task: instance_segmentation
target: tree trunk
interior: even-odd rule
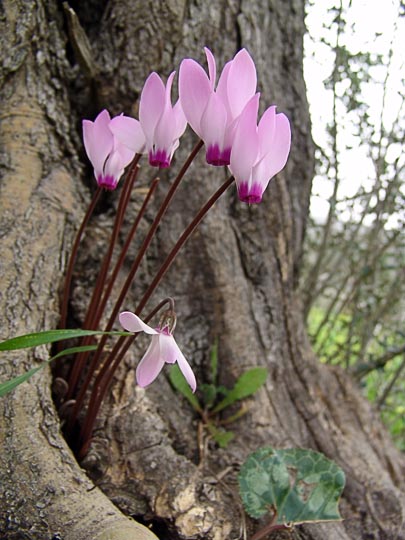
[[[221,383],[228,386],[249,366],[265,365],[270,372],[265,387],[249,401],[249,412],[231,427],[236,436],[226,449],[218,449],[211,441],[199,448],[198,420],[190,407],[173,391],[164,375],[147,390],[135,386],[133,366],[143,352],[138,344],[128,353],[100,415],[90,451],[82,463],[99,489],[84,475],[62,438],[50,394],[50,375],[43,373],[2,400],[0,531],[4,538],[96,538],[154,538],[151,532],[124,517],[110,502],[109,498],[125,513],[152,526],[160,538],[236,539],[245,526],[252,532],[258,525],[244,519],[235,482],[238,467],[250,452],[265,444],[280,447],[301,446],[322,451],[346,470],[347,484],[341,506],[344,522],[299,527],[301,539],[403,539],[404,460],[392,444],[375,413],[343,371],[320,365],[313,356],[306,336],[296,289],[313,169],[313,151],[302,71],[303,0],[243,2],[146,2],[124,0],[72,2],[92,42],[96,74],[91,83],[75,62],[79,59],[74,31],[67,41],[67,20],[56,1],[4,1],[1,6],[2,78],[1,182],[2,278],[0,315],[5,337],[57,326],[57,288],[63,277],[65,256],[83,207],[83,171],[77,156],[84,157],[76,130],[80,116],[91,117],[105,105],[113,112],[134,113],[144,79],[152,69],[167,77],[185,55],[203,61],[202,46],[210,46],[221,65],[241,47],[247,47],[256,62],[263,100],[289,115],[293,131],[292,153],[287,168],[272,181],[261,205],[250,207],[239,202],[234,192],[227,194],[213,209],[177,259],[149,306],[169,295],[175,297],[178,320],[176,338],[197,373],[199,383],[209,380],[209,349],[218,340]],[[175,198],[125,308],[132,309],[143,287],[195,212],[225,178],[225,172],[208,167],[200,155]],[[76,276],[72,318],[82,318],[83,296],[104,245],[99,230],[106,231],[112,219],[113,194],[88,232]],[[1,378],[22,372],[46,357],[47,351],[2,355]],[[148,221],[194,141],[189,133],[182,141],[172,168],[161,180]],[[133,204],[151,178],[151,171],[144,161]]]

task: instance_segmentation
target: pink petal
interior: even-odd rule
[[[159,336],[153,336],[150,344],[145,354],[138,365],[136,371],[136,376],[137,382],[141,387],[145,387],[152,383],[156,378],[158,376],[164,365],[164,361],[160,356]]]
[[[232,113],[229,104],[227,86],[228,88],[228,76],[232,61],[229,61],[224,67],[221,73],[218,84],[216,90],[217,95],[220,97],[226,108],[228,116],[228,121],[230,121],[232,117]]]
[[[177,351],[177,359],[179,367],[191,388],[193,393],[195,392],[197,384],[195,376],[189,364],[177,345],[176,343]]]
[[[211,83],[211,89],[213,92],[215,84],[216,80],[216,64],[215,59],[211,51],[206,47],[204,47],[204,50],[206,55],[208,67],[210,83]]]
[[[215,94],[217,93],[212,93],[209,99],[205,110],[201,118],[201,136],[207,146],[218,144],[220,151],[223,147],[224,136],[227,123],[227,113],[224,105],[220,97]]]
[[[170,105],[170,107],[166,107],[161,116],[155,130],[153,142],[156,151],[165,151],[167,155],[170,155],[174,139],[175,139],[176,119],[174,115],[173,110]]]
[[[237,125],[239,120],[239,118],[238,118],[234,120],[229,123],[230,113],[227,114],[229,114],[228,119],[227,127],[226,127],[224,139],[224,147],[227,148],[232,148],[233,143]]]
[[[121,115],[115,117],[110,121],[109,126],[110,130],[119,141],[135,153],[143,153],[145,142],[145,136],[139,121],[127,116]]]
[[[270,106],[264,113],[259,123],[258,127],[258,131],[260,142],[260,156],[262,157],[269,152],[273,143],[276,131],[276,106]]]
[[[110,177],[115,180],[115,187],[123,173],[124,169],[123,161],[119,153],[120,152],[115,151],[110,154],[106,161],[104,168],[104,172],[103,176],[106,178]]]
[[[87,120],[83,120],[82,124],[83,128],[83,139],[86,152],[95,170],[95,176],[102,174],[104,163],[113,146],[113,137],[109,128],[110,116],[107,110],[103,110],[96,118],[94,122]]]
[[[257,158],[259,150],[259,138],[257,132],[256,122],[259,103],[259,94],[256,94],[248,103],[240,117],[236,128],[232,148],[230,163],[230,169],[232,173],[237,181],[248,181],[253,166]]]
[[[171,334],[167,334],[164,332],[160,332],[159,336],[160,356],[164,362],[172,364],[177,360],[178,347],[175,341],[173,336]]]
[[[142,331],[148,334],[158,334],[158,332],[151,327],[145,323],[135,314],[131,312],[122,312],[119,316],[119,320],[121,324],[127,331],[136,333]]]
[[[222,70],[218,83],[216,90],[217,94],[221,96],[223,99],[223,101],[227,101],[228,99],[227,89],[229,72],[232,62],[233,61],[228,61],[225,65]]]
[[[175,139],[179,139],[183,134],[187,126],[187,120],[185,116],[181,105],[180,100],[178,100],[174,106],[173,109],[176,127],[175,132]]]
[[[246,49],[241,49],[234,58],[229,69],[229,73],[227,79],[227,91],[229,103],[233,118],[239,116],[247,103],[254,95],[256,91],[257,79],[255,64]]]
[[[190,59],[184,59],[180,65],[179,78],[179,95],[182,108],[188,122],[197,135],[201,137],[200,121],[207,104],[209,98],[212,92],[211,88],[211,84],[206,73],[198,63]]]
[[[149,76],[146,81],[141,94],[139,110],[139,117],[142,128],[146,138],[147,144],[151,145],[154,138],[154,132],[157,124],[164,110],[166,98],[165,97],[166,91],[165,86],[157,73],[153,72]]]
[[[281,113],[276,115],[275,122],[275,132],[272,144],[269,151],[263,159],[263,165],[266,169],[266,173],[269,180],[284,168],[290,151],[291,139],[291,131],[289,119],[283,114]]]
[[[121,160],[122,166],[122,168],[124,168],[129,164],[131,163],[135,155],[135,152],[123,144],[121,144],[115,137],[114,143],[114,147],[113,152],[117,152],[119,155]]]
[[[165,102],[166,106],[170,106],[171,108],[171,90],[173,82],[174,77],[176,72],[174,70],[169,76],[166,84],[165,91]]]

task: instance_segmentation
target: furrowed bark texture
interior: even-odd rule
[[[57,297],[64,264],[66,236],[69,242],[73,224],[81,216],[80,171],[71,137],[70,112],[66,89],[69,72],[64,55],[65,46],[60,29],[62,21],[54,5],[45,2],[2,2],[1,33],[3,67],[1,86],[1,168],[0,217],[2,240],[0,267],[1,282],[0,319],[3,338],[54,327],[57,323]],[[77,463],[60,433],[58,420],[50,394],[50,374],[45,370],[31,382],[20,387],[8,397],[1,399],[0,434],[0,538],[5,539],[32,539],[59,538],[75,540],[90,538],[105,539],[151,540],[156,537],[147,529],[124,516],[92,483]],[[2,353],[0,367],[2,381],[29,369],[48,357],[46,349],[38,348],[34,354],[25,352]]]
[[[135,113],[144,79],[153,69],[166,77],[186,55],[204,62],[202,46],[210,46],[220,66],[240,48],[246,46],[256,62],[262,99],[267,106],[274,103],[291,119],[293,134],[292,152],[287,168],[272,181],[261,205],[250,207],[239,202],[233,189],[213,209],[177,259],[148,307],[168,295],[175,297],[178,320],[176,338],[202,383],[210,380],[209,350],[218,339],[221,383],[230,386],[247,367],[263,365],[270,371],[265,387],[249,401],[249,412],[230,427],[236,436],[226,449],[217,449],[205,432],[198,438],[198,418],[162,375],[147,391],[135,386],[134,368],[142,353],[142,339],[138,340],[121,367],[98,422],[90,452],[82,464],[103,492],[91,489],[60,435],[50,396],[49,375],[38,377],[4,400],[1,435],[1,532],[8,538],[47,538],[59,532],[63,538],[93,538],[109,529],[119,534],[119,527],[132,527],[110,504],[107,497],[127,514],[151,523],[160,538],[235,539],[258,528],[258,523],[245,519],[239,500],[235,474],[248,454],[264,444],[279,447],[302,446],[322,451],[346,470],[347,484],[341,506],[344,522],[302,526],[294,534],[300,539],[403,539],[404,463],[372,410],[342,371],[319,365],[311,351],[303,326],[300,303],[295,293],[313,169],[313,152],[302,72],[303,1],[151,2],[120,0],[72,2],[91,41],[97,74],[90,84],[83,68],[68,66],[65,53],[75,62],[73,38],[67,43],[63,15],[53,2],[4,2],[5,46],[2,91],[2,154],[1,215],[3,236],[1,324],[5,337],[56,325],[56,289],[63,276],[65,246],[80,215],[79,179],[81,171],[76,155],[82,155],[75,131],[77,116],[91,117],[104,105],[112,112]],[[226,177],[226,172],[205,165],[201,154],[189,172],[163,222],[125,307],[132,310],[151,277],[195,212]],[[114,194],[89,230],[76,274],[73,317],[78,321],[83,315],[83,295],[93,278],[113,218]],[[152,216],[193,142],[191,133],[182,142],[171,171],[162,173],[159,188],[129,259],[133,257]],[[21,354],[2,356],[2,377],[34,365],[47,351],[39,351],[36,356]],[[144,163],[131,205],[136,208],[153,173]],[[151,533],[130,533],[127,538],[150,538]]]

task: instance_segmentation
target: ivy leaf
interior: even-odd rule
[[[5,382],[0,384],[0,397],[2,397],[8,393],[19,385],[26,381],[30,378],[36,373],[42,369],[47,365],[53,360],[60,357],[68,355],[72,355],[81,352],[91,351],[96,349],[98,345],[90,345],[86,346],[82,346],[69,348],[62,351],[57,354],[51,358],[47,360],[41,364],[18,376]]]
[[[183,375],[177,364],[175,364],[170,370],[169,374],[169,378],[171,383],[174,388],[178,391],[188,400],[191,405],[197,412],[202,413],[202,408],[197,398],[193,393],[189,385]]]
[[[231,405],[237,401],[245,398],[255,393],[265,382],[268,372],[266,368],[262,367],[255,367],[257,368],[252,368],[243,373],[236,382],[234,388],[228,391],[225,397],[213,410],[214,414]]]
[[[6,340],[0,343],[0,351],[7,351],[39,346],[63,340],[75,338],[103,334],[124,336],[133,334],[126,332],[104,332],[91,330],[73,329],[61,329],[59,330],[52,330],[28,334]]]
[[[333,461],[327,459],[323,454],[310,450],[298,448],[275,450],[266,446],[251,454],[241,468],[239,475],[239,483],[242,500],[246,510],[252,517],[259,518],[272,509],[277,511],[277,524],[341,520],[338,508],[338,503],[345,484],[345,474]]]

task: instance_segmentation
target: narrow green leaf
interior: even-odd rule
[[[98,345],[94,344],[92,345],[78,346],[65,349],[61,351],[52,357],[47,361],[48,363],[60,357],[77,354],[78,353],[85,352],[89,352],[97,349]]]
[[[59,352],[58,354],[40,364],[40,365],[33,368],[27,372],[5,382],[0,384],[0,397],[2,397],[8,393],[19,385],[26,381],[30,378],[36,373],[47,365],[53,360],[60,357],[68,355],[75,354],[81,352],[91,351],[96,349],[98,345],[89,345],[87,346],[82,346],[69,348]]]
[[[246,510],[252,517],[257,518],[261,517],[272,509],[277,510],[277,524],[341,520],[338,503],[345,484],[345,476],[343,471],[332,461],[326,458],[323,454],[310,450],[298,448],[275,450],[266,446],[251,454],[242,466],[239,475],[239,483],[242,500]]]
[[[0,343],[0,351],[14,350],[38,346],[72,338],[106,334],[109,335],[116,335],[123,336],[132,334],[125,332],[106,332],[89,330],[73,329],[63,329],[59,330],[52,330],[28,334],[6,340]]]
[[[229,391],[225,397],[213,410],[214,414],[231,405],[237,401],[245,398],[255,393],[265,382],[268,372],[266,368],[262,367],[255,367],[257,368],[252,368],[243,373],[236,382],[234,388]]]
[[[188,400],[191,405],[197,412],[202,413],[202,408],[197,398],[193,393],[177,364],[172,366],[169,372],[169,378],[171,383],[174,388],[178,391]]]
[[[44,363],[37,367],[32,369],[25,373],[10,380],[0,384],[0,397],[2,397],[8,393],[16,387],[24,382],[34,375],[38,371],[42,369],[48,363],[44,361]]]

